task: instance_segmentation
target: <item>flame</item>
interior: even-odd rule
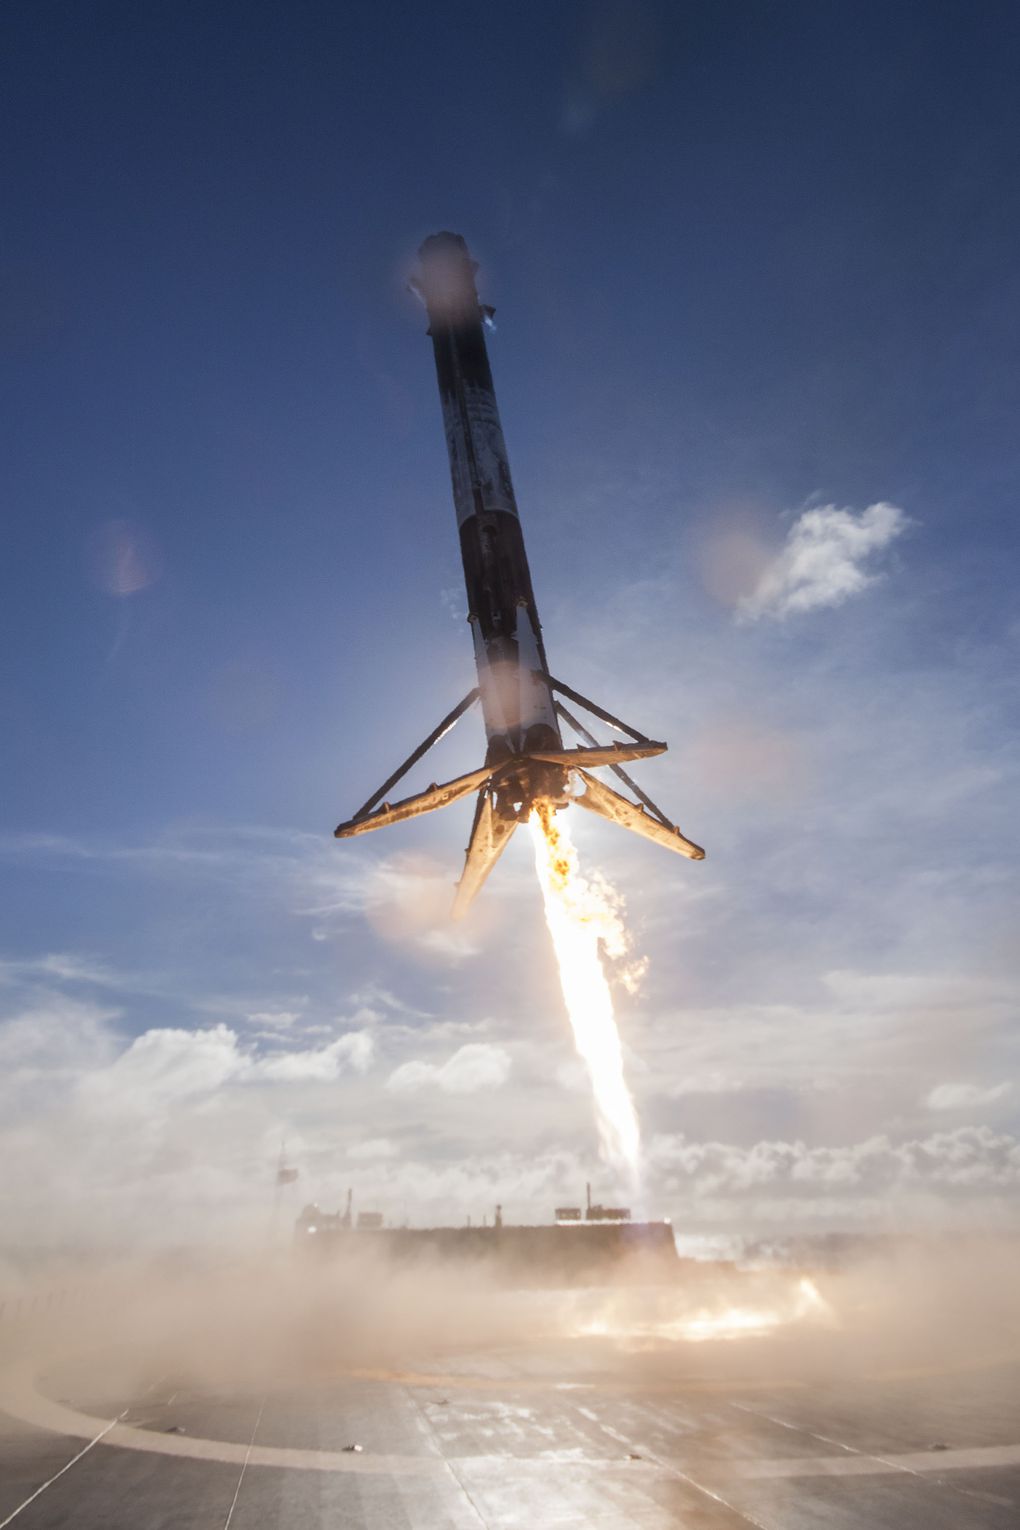
[[[787,1295],[774,1305],[758,1307],[728,1306],[715,1311],[702,1310],[669,1326],[668,1336],[695,1342],[765,1335],[782,1326],[812,1319],[829,1319],[832,1311],[811,1279],[801,1278]]]
[[[628,942],[611,894],[580,874],[577,854],[562,818],[549,802],[537,802],[528,819],[548,925],[558,962],[561,986],[578,1053],[586,1065],[591,1080],[602,1155],[613,1168],[626,1174],[637,1190],[640,1170],[640,1131],[634,1104],[625,1080],[621,1045],[600,947],[611,957],[622,956]]]
[[[728,1301],[722,1293],[713,1301],[696,1304],[677,1294],[657,1293],[658,1300],[649,1301],[650,1292],[599,1293],[593,1308],[575,1315],[573,1323],[567,1323],[575,1337],[607,1338],[644,1347],[663,1341],[695,1343],[766,1337],[779,1329],[804,1324],[834,1325],[837,1315],[810,1278],[803,1277],[792,1282],[784,1281],[777,1288],[772,1281],[749,1302]]]

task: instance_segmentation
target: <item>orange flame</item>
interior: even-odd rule
[[[765,1337],[782,1328],[811,1324],[837,1326],[837,1313],[811,1279],[748,1273],[740,1278],[747,1286],[747,1298],[742,1304],[731,1299],[736,1293],[732,1286],[709,1298],[666,1288],[628,1288],[573,1293],[564,1313],[564,1323],[575,1336],[607,1338],[647,1346],[663,1341],[695,1343]]]
[[[576,850],[569,837],[562,814],[557,815],[550,802],[538,802],[528,817],[547,920],[558,962],[561,986],[577,1049],[591,1078],[602,1156],[615,1169],[626,1174],[637,1190],[640,1166],[640,1130],[634,1106],[624,1075],[622,1052],[609,985],[602,960],[602,950],[611,957],[621,956],[627,947],[626,934],[610,895],[581,874]]]

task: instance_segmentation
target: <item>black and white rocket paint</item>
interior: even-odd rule
[[[421,249],[422,274],[416,285],[429,315],[466,585],[481,700],[489,743],[486,762],[494,764],[536,748],[563,749],[553,698],[521,526],[484,338],[482,309],[475,286],[475,265],[461,236],[443,233],[426,240]]]

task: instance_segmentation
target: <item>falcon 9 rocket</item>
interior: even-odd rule
[[[517,827],[541,799],[560,809],[571,801],[692,859],[701,860],[705,852],[682,835],[621,767],[624,763],[662,753],[666,749],[552,677],[549,671],[483,333],[493,311],[479,302],[475,280],[476,267],[461,236],[445,232],[429,237],[420,248],[421,274],[412,284],[427,308],[434,351],[464,572],[478,683],[352,818],[335,829],[336,838],[346,838],[437,809],[476,792],[477,802],[466,860],[454,903],[454,918],[464,914]],[[485,762],[479,769],[394,803],[386,799],[391,789],[476,701],[480,701],[487,741]],[[601,745],[564,704],[565,698],[623,735],[623,740]],[[631,799],[613,790],[590,771],[607,765],[631,792]],[[565,748],[560,724],[566,723],[582,741],[580,746]]]

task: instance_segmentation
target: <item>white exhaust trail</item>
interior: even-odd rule
[[[602,951],[611,958],[623,955],[627,947],[625,930],[613,905],[580,871],[577,853],[566,830],[564,813],[557,814],[549,803],[538,803],[529,818],[538,878],[542,889],[546,919],[558,961],[561,986],[577,1049],[591,1078],[602,1157],[617,1172],[625,1175],[634,1191],[639,1189],[641,1145],[638,1118],[624,1075],[622,1051]]]

